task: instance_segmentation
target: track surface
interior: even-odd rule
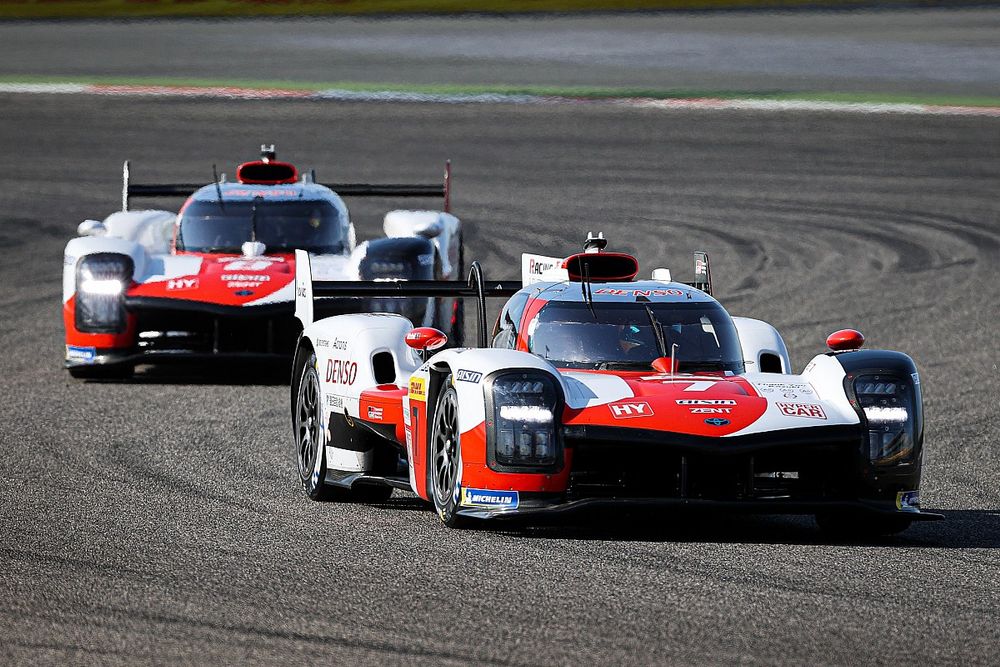
[[[216,21],[182,20],[116,22],[23,22],[0,24],[0,75],[159,77],[245,79],[319,82],[342,81],[421,84],[536,84],[766,92],[823,92],[974,95],[996,96],[1000,90],[1000,9],[985,8],[913,11],[679,13],[675,12],[588,16],[431,18]]]
[[[997,387],[1000,241],[1000,123],[997,119],[639,111],[614,109],[186,101],[65,96],[0,96],[0,144],[9,157],[0,194],[0,321],[5,415],[0,444],[0,661],[132,664],[139,662],[586,663],[992,663],[1000,640],[1000,462]],[[844,325],[862,328],[872,344],[906,350],[918,360],[925,389],[928,455],[923,490],[924,506],[948,515],[944,523],[917,525],[900,537],[874,545],[826,544],[809,519],[716,517],[706,521],[582,519],[568,525],[449,532],[422,503],[399,491],[383,506],[320,504],[304,499],[294,471],[285,386],[260,384],[254,369],[204,382],[182,376],[143,375],[133,384],[78,383],[61,370],[60,255],[78,220],[106,215],[116,206],[120,160],[131,158],[137,180],[209,180],[209,166],[248,157],[260,141],[276,141],[281,155],[328,177],[390,181],[433,179],[446,156],[455,160],[456,210],[467,222],[468,255],[482,259],[490,276],[511,278],[521,249],[572,252],[587,229],[602,229],[646,266],[666,265],[686,277],[693,248],[709,250],[722,301],[735,313],[767,318],[783,331],[797,370],[822,349],[825,334]],[[353,208],[364,236],[377,231],[377,204]]]

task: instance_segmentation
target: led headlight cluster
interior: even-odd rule
[[[75,310],[75,325],[78,330],[90,333],[115,333],[124,331],[125,323],[124,299],[126,286],[130,283],[133,272],[133,261],[129,256],[113,253],[98,253],[83,257],[77,264],[76,275],[77,288]]]
[[[867,421],[868,431],[869,458],[871,462],[880,465],[888,465],[909,462],[914,450],[914,388],[910,381],[891,376],[875,375],[858,376],[854,382],[855,395]]]
[[[522,372],[505,374],[493,378],[486,391],[491,392],[492,422],[489,432],[492,440],[492,459],[499,467],[524,469],[551,468],[560,461],[561,451],[557,435],[557,410],[559,395],[553,378],[539,373]]]

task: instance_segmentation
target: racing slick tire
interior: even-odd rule
[[[134,375],[135,367],[131,365],[123,364],[125,365],[116,365],[104,366],[100,365],[86,366],[76,366],[68,369],[70,376],[76,379],[89,380],[125,380],[129,379]]]
[[[442,522],[449,528],[459,528],[466,524],[465,518],[458,515],[461,475],[461,448],[458,415],[459,408],[457,391],[451,386],[450,377],[444,383],[447,388],[438,399],[434,417],[431,439],[429,470],[430,474],[430,495],[436,511]]]
[[[311,499],[319,501],[332,500],[341,496],[335,488],[325,485],[326,466],[320,398],[320,381],[316,366],[316,355],[311,353],[300,368],[295,381],[297,386],[293,428],[295,437],[297,469],[304,492]],[[321,457],[318,466],[316,457]]]
[[[294,420],[297,465],[300,481],[307,496],[316,501],[336,500],[369,503],[385,502],[391,496],[393,489],[389,486],[378,484],[356,484],[350,489],[327,485],[323,482],[327,471],[320,399],[320,384],[315,355],[311,353],[299,369],[295,379],[297,387]],[[322,457],[317,468],[316,456]]]
[[[914,522],[910,517],[894,515],[881,515],[870,513],[854,511],[830,511],[816,514],[815,518],[818,526],[823,533],[832,538],[844,540],[859,539],[864,540],[890,536],[900,533],[908,528]]]

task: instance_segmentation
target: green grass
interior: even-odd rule
[[[144,77],[88,77],[0,75],[0,83],[28,83],[190,87],[230,87],[262,90],[269,89],[316,91],[335,89],[357,92],[389,92],[452,95],[497,94],[594,99],[642,98],[661,99],[713,98],[724,99],[751,99],[785,101],[820,101],[844,103],[889,104],[920,104],[927,105],[1000,107],[1000,97],[880,93],[828,92],[775,90],[735,90],[667,89],[567,86],[520,85],[495,85],[411,84],[356,82],[308,82],[294,81]]]

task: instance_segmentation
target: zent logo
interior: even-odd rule
[[[691,407],[689,409],[692,414],[729,414],[732,412],[732,408],[726,407]]]
[[[826,420],[827,418],[821,406],[812,404],[789,403],[777,402],[775,404],[782,414],[786,416],[808,418]]]
[[[328,360],[326,370],[326,382],[336,384],[352,385],[355,381],[357,373],[357,363],[344,360]]]
[[[626,402],[608,405],[615,419],[622,419],[640,417],[648,417],[654,414],[651,408],[647,402],[643,401],[639,402]]]

